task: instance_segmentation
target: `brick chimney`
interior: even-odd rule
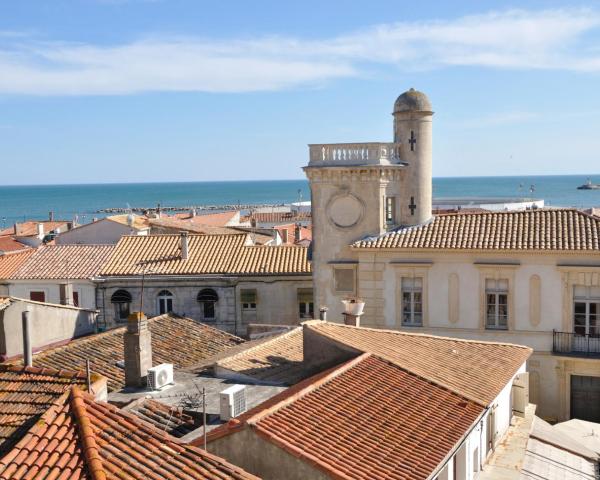
[[[189,247],[188,240],[188,232],[186,231],[181,231],[180,234],[180,244],[181,256],[182,260],[187,260],[189,252],[188,251]]]
[[[301,240],[301,227],[300,223],[296,223],[294,227],[294,242],[297,243]]]
[[[127,329],[124,335],[124,352],[125,374],[125,383],[127,387],[141,388],[147,386],[147,375],[148,369],[152,367],[152,356],[151,335],[146,316],[141,312],[132,312],[128,318]]]

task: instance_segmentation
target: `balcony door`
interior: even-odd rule
[[[600,377],[571,375],[571,418],[575,418],[592,422],[600,422]]]
[[[589,353],[600,353],[600,288],[596,287],[591,287],[575,286],[574,292],[573,313],[573,330],[574,334],[573,343],[573,349],[576,351],[586,351]]]

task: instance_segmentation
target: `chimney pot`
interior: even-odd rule
[[[37,226],[37,235],[41,240],[44,236],[44,224],[42,223],[38,223]]]
[[[327,321],[327,314],[328,308],[325,306],[324,306],[319,309],[319,319],[323,321]]]
[[[22,324],[23,346],[23,360],[24,366],[33,366],[32,357],[31,333],[30,322],[30,317],[29,319],[30,311],[26,310],[22,312]]]
[[[188,232],[186,231],[181,231],[180,234],[180,240],[181,256],[182,260],[187,260],[188,258]]]
[[[344,320],[344,324],[347,325],[356,327],[360,327],[360,318],[362,314],[360,315],[356,315],[349,313],[344,312],[343,314]]]

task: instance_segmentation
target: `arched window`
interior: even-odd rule
[[[203,319],[210,320],[215,319],[215,306],[219,299],[217,293],[212,289],[203,289],[198,293],[197,300],[201,305],[202,310],[203,314]]]
[[[115,318],[122,321],[127,319],[130,313],[130,308],[132,300],[131,294],[125,290],[121,289],[114,292],[111,297],[111,302],[114,306],[115,314]]]
[[[158,311],[159,315],[160,315],[173,311],[173,296],[171,292],[167,290],[163,290],[159,292],[157,297],[158,305]]]

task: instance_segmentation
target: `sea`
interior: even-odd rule
[[[297,201],[310,200],[309,186],[307,180],[273,180],[269,181],[252,181],[151,183],[9,186],[0,186],[0,227],[5,228],[22,221],[47,219],[51,211],[56,219],[72,220],[76,217],[79,223],[86,223],[110,214],[100,211],[105,209],[152,208],[159,204],[164,207],[184,207],[210,205],[225,207],[242,204],[261,204],[278,205]],[[600,190],[577,190],[577,186],[584,184],[589,177],[593,183],[600,183],[599,175],[461,177],[433,178],[433,198],[464,198],[468,197],[487,198],[529,198],[544,199],[546,206],[600,207]]]

